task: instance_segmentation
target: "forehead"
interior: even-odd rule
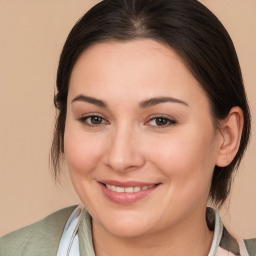
[[[178,54],[171,48],[154,40],[148,39],[138,39],[124,42],[115,41],[111,41],[95,44],[84,51],[78,59],[72,71],[71,80],[75,76],[81,77],[81,70],[85,71],[94,69],[101,72],[105,70],[108,71],[113,71],[110,69],[115,68],[114,73],[117,74],[132,71],[135,76],[138,72],[149,71],[153,67],[169,67],[170,75],[172,71],[177,72],[178,70],[184,73],[189,73]],[[151,76],[149,72],[147,76]],[[165,69],[161,70],[165,72]],[[140,67],[138,71],[138,66]]]
[[[130,95],[133,99],[138,99],[148,98],[154,96],[166,96],[166,95],[185,98],[188,100],[195,100],[202,95],[206,97],[205,93],[198,82],[187,68],[180,56],[171,48],[159,42],[149,39],[140,39],[138,40],[123,42],[118,42],[114,41],[95,44],[83,52],[76,62],[72,72],[70,82],[69,95],[75,96],[76,94],[83,93],[97,95],[101,97],[114,96],[120,100],[128,100]]]

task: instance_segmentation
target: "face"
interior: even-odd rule
[[[146,39],[127,42],[110,42],[97,44],[86,50],[79,58],[72,72],[68,96],[64,146],[65,155],[74,187],[83,203],[92,216],[94,225],[108,233],[126,237],[140,236],[171,228],[194,216],[204,215],[213,171],[220,146],[220,134],[214,127],[207,96],[197,81],[188,70],[179,56],[171,48],[152,40]]]

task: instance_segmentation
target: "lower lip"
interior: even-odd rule
[[[136,202],[146,197],[147,196],[154,190],[159,186],[157,185],[156,185],[153,187],[146,190],[142,190],[137,192],[128,193],[130,192],[120,192],[122,193],[115,192],[106,188],[102,183],[99,183],[104,195],[109,199],[114,202],[120,204],[131,204]]]

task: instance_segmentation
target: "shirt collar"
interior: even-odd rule
[[[59,249],[58,253],[61,251],[65,251],[70,250],[77,251],[79,252],[73,255],[77,256],[82,255],[91,256],[95,256],[92,239],[92,219],[90,215],[83,206],[78,206],[73,212],[69,218],[67,222],[60,242]],[[214,230],[214,234],[212,244],[208,256],[217,256],[217,251],[221,248],[222,251],[230,252],[234,255],[240,255],[239,251],[239,247],[237,242],[227,231],[223,225],[220,216],[217,211],[212,208],[207,207],[206,212],[206,218],[207,224],[210,230]],[[63,255],[61,254],[56,254],[59,256]]]

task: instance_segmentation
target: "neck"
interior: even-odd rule
[[[118,237],[113,235],[97,224],[93,222],[93,239],[96,256],[128,256],[132,255],[141,256],[161,255],[162,256],[168,255],[182,256],[186,255],[195,256],[205,256],[209,253],[213,236],[213,232],[209,231],[205,218],[205,214],[201,216],[195,215],[196,216],[190,215],[186,219],[172,227],[157,233],[147,234],[142,237]]]

